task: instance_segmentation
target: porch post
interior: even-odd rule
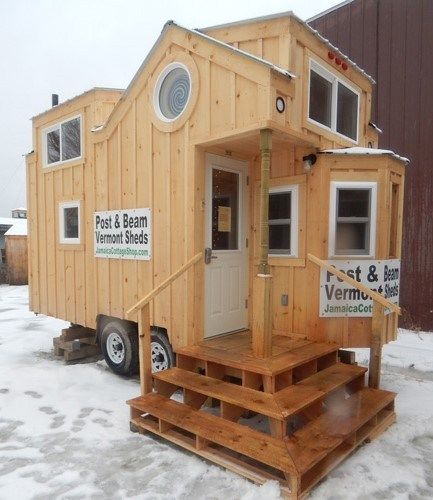
[[[269,272],[268,258],[269,244],[269,182],[271,158],[272,140],[272,133],[268,128],[260,131],[261,175],[260,180],[261,184],[260,197],[260,257],[258,275],[254,277],[253,288],[253,312],[252,335],[252,346],[254,355],[261,358],[265,358],[270,356],[272,351],[272,311],[271,294],[272,278]]]

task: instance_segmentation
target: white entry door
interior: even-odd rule
[[[204,334],[205,338],[242,329],[247,326],[247,250],[246,245],[247,211],[246,180],[248,163],[214,155],[206,156],[205,218],[205,330]]]

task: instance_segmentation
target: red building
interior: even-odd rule
[[[433,0],[351,0],[342,3],[310,19],[309,24],[371,75],[377,83],[373,99],[373,119],[383,131],[379,139],[379,147],[393,150],[409,158],[411,163],[406,172],[405,205],[403,228],[401,303],[405,311],[404,325],[433,331],[433,177],[432,173],[433,149]]]

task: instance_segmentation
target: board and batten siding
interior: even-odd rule
[[[425,330],[433,330],[433,253],[433,226],[431,214],[433,199],[433,178],[431,174],[431,159],[433,155],[433,68],[431,61],[433,42],[433,2],[426,0],[355,0],[313,19],[310,24],[373,76],[377,82],[373,95],[372,118],[384,132],[379,137],[379,147],[393,150],[411,159],[411,164],[407,170],[405,195],[404,232],[402,256],[401,304],[404,309],[403,322],[407,327],[419,327]]]

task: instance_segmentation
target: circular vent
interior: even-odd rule
[[[165,68],[158,79],[155,90],[155,98],[154,102],[156,111],[160,118],[164,121],[172,121],[179,117],[187,105],[190,95],[191,85],[191,81],[189,73],[185,66],[179,63],[172,63]]]

